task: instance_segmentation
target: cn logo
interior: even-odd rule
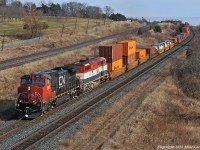
[[[59,79],[59,86],[64,86],[65,84],[65,76],[60,76]]]

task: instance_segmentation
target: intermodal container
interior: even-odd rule
[[[127,69],[127,67],[122,67],[122,68],[112,71],[108,71],[110,72],[110,76],[112,80],[113,79],[125,73]]]
[[[111,45],[99,46],[99,56],[102,57],[106,58],[106,61],[110,63],[114,62],[118,60],[122,59],[122,57],[123,49],[122,44],[109,44]]]
[[[153,47],[147,47],[149,48],[144,48],[142,49],[146,49],[146,55],[150,56],[149,57],[149,58],[153,58],[156,57],[157,53],[155,48]]]
[[[178,41],[177,38],[170,38],[169,40],[173,42],[171,43],[174,43],[176,45]]]
[[[133,63],[135,60],[135,54],[132,54],[128,56],[123,56],[123,65],[127,65]]]
[[[184,35],[180,34],[176,35],[179,37],[180,37],[181,43],[184,38]]]
[[[136,60],[132,63],[127,65],[127,68],[126,68],[128,71],[138,66],[139,60]]]
[[[148,61],[149,57],[148,54],[147,56],[139,59],[139,64],[141,64],[147,61]]]
[[[136,57],[134,58],[139,59],[145,57],[146,57],[146,49],[137,49],[136,52],[136,56],[135,54]]]
[[[190,28],[188,27],[182,27],[182,32],[189,33],[190,33]]]
[[[184,40],[187,36],[187,34],[185,33],[181,33],[179,34],[183,35]]]
[[[136,41],[132,40],[127,40],[118,42],[116,43],[121,44],[123,45],[123,56],[128,56],[135,53],[136,51]]]
[[[181,41],[180,37],[178,36],[173,37],[176,38],[177,38],[177,43],[180,43]]]
[[[158,52],[158,54],[160,54],[164,53],[165,49],[163,48],[162,50],[161,48]]]
[[[123,60],[121,59],[116,61],[115,61],[111,63],[108,62],[107,64],[109,72],[110,71],[112,71],[117,70],[123,67]]]

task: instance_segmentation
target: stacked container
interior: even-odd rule
[[[151,59],[157,56],[157,53],[155,48],[153,47],[149,47],[145,48],[142,49],[146,49],[146,51],[147,57],[148,55],[150,60]]]
[[[159,43],[163,45],[165,51],[169,50],[169,44],[167,42],[163,41],[164,42]]]
[[[173,48],[174,46],[174,42],[173,44],[170,40],[166,40],[163,42],[165,42],[169,45],[169,49]]]
[[[126,41],[121,41],[117,43],[120,44],[121,44],[123,48],[123,65],[125,66],[129,64],[131,64],[135,62],[135,58],[136,46],[136,42],[132,40],[124,40]]]
[[[149,57],[146,52],[146,49],[137,49],[136,52],[136,56],[135,54],[137,60],[138,59],[139,60],[139,64],[141,64],[147,61]]]
[[[163,44],[159,43],[160,44],[155,44],[151,46],[154,47],[156,50],[158,54],[160,54],[164,53],[164,48]]]
[[[178,43],[177,38],[171,38],[169,40],[173,43],[175,44],[173,45],[177,45]]]
[[[135,54],[132,54],[128,56],[123,56],[123,64],[124,66],[130,64],[134,63],[135,59]]]
[[[185,33],[181,33],[179,34],[183,36],[183,40],[185,40],[187,38],[187,34]]]
[[[182,30],[183,33],[186,33],[186,36],[189,36],[190,34],[190,28],[188,27],[183,27]]]
[[[99,56],[102,57],[106,58],[107,66],[108,64],[108,69],[109,71],[113,71],[119,69],[123,67],[123,59],[122,61],[123,48],[122,44],[109,44],[111,45],[99,46]]]
[[[181,43],[184,39],[184,35],[180,34],[176,35],[179,37],[180,37],[180,41]]]
[[[181,40],[179,36],[177,36],[173,37],[177,39],[177,43],[181,43]]]

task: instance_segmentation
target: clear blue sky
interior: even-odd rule
[[[76,2],[86,3],[90,5],[103,7],[106,6],[111,6],[115,11],[115,13],[121,13],[128,17],[200,17],[200,0],[76,0]],[[74,0],[52,0],[52,2],[61,4],[64,2],[69,2]],[[28,1],[28,2],[32,1],[38,4],[41,0],[36,1],[32,0],[22,0],[22,2]],[[50,0],[45,0],[43,1],[47,2]]]

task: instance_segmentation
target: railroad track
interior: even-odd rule
[[[143,91],[141,94],[141,91],[138,95],[139,90],[135,89],[134,92],[137,94],[134,94],[133,93],[134,97],[128,100],[123,106],[123,107],[107,119],[95,132],[96,133],[92,133],[90,137],[88,139],[84,139],[84,141],[80,141],[80,145],[76,145],[76,146],[69,149],[75,149],[77,150],[80,149],[101,149],[102,144],[107,141],[107,139],[111,138],[121,126],[122,124],[126,123],[126,122],[130,116],[132,116],[141,105],[143,101],[148,94],[146,93],[150,93],[153,92],[154,88],[155,88],[162,82],[165,77],[161,76],[155,75],[156,76],[142,87]],[[94,147],[94,145],[97,145],[101,147],[95,147]],[[152,87],[153,83],[154,85],[152,89]],[[106,131],[109,130],[109,132]]]
[[[130,84],[134,81],[159,65],[165,61],[173,55],[173,54],[185,49],[185,46],[187,46],[187,44],[191,42],[195,35],[195,34],[192,30],[192,33],[189,38],[179,45],[171,50],[166,52],[162,55],[160,55],[158,59],[152,63],[142,69],[136,73],[120,81],[120,83],[116,84],[112,87],[103,93],[96,95],[96,96],[80,106],[59,118],[59,119],[55,120],[46,126],[38,130],[33,134],[21,140],[11,147],[11,149],[31,149],[39,143],[40,143],[49,137],[52,137],[64,129],[65,129],[71,125],[82,117],[89,112],[90,112],[109,99],[121,91]]]
[[[103,37],[98,39],[96,39],[89,41],[83,42],[75,45],[69,46],[63,48],[55,49],[48,51],[35,54],[33,54],[26,56],[21,57],[8,60],[0,62],[0,70],[3,70],[11,68],[22,65],[28,63],[38,60],[48,57],[53,56],[69,51],[71,51],[82,48],[82,47],[86,47],[94,44],[97,43],[108,40],[121,35],[127,35],[125,34],[135,33],[140,29],[144,32],[148,31],[150,28],[149,24],[148,26],[145,26],[138,29],[131,29],[124,32],[115,34],[110,36]]]
[[[23,120],[17,120],[8,125],[0,129],[0,140],[5,137],[5,135],[9,133],[10,132],[11,132],[20,126],[21,126],[25,123],[24,122]]]

